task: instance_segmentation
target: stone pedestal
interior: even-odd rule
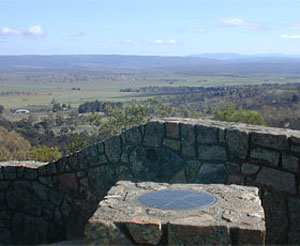
[[[172,184],[147,182],[141,183],[136,183],[120,181],[117,185],[111,188],[104,200],[100,202],[99,207],[95,213],[89,220],[85,228],[85,243],[88,245],[137,245],[141,244],[146,245],[265,245],[265,223],[264,212],[258,194],[258,189],[254,187],[249,187],[233,185],[226,185],[212,184],[208,185],[192,184]],[[215,204],[201,208],[191,209],[160,209],[144,205],[138,198],[142,195],[154,191],[160,190],[185,190],[209,193],[213,195],[217,200]]]

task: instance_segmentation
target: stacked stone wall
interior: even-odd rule
[[[119,136],[115,136],[107,140],[88,147],[77,153],[65,157],[57,161],[37,168],[10,165],[2,166],[0,172],[0,244],[35,244],[82,237],[83,227],[87,220],[94,212],[98,203],[104,196],[111,186],[120,180],[129,180],[135,182],[147,181],[177,183],[203,183],[240,184],[259,187],[264,209],[266,214],[267,234],[267,243],[272,244],[300,244],[300,173],[299,169],[300,147],[300,132],[289,130],[211,121],[182,119],[171,119],[164,121],[150,122],[144,125],[130,129]]]

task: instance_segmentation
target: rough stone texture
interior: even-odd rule
[[[109,139],[105,142],[105,150],[106,154],[108,157],[109,161],[113,162],[117,162],[120,160],[121,154],[121,147],[120,138],[117,136],[115,136]]]
[[[139,244],[143,244],[158,245],[161,240],[161,238],[163,234],[161,222],[159,220],[155,220],[150,217],[138,217],[132,221],[126,222],[124,223],[129,232],[133,239],[134,243]]]
[[[181,124],[181,133],[182,151],[183,156],[194,157],[196,156],[195,145],[195,132],[194,125],[189,125]]]
[[[175,176],[169,180],[169,183],[173,184],[176,183],[188,183],[186,175],[184,170],[180,170],[176,175],[175,173]]]
[[[23,244],[24,241],[29,243],[27,244],[35,244],[39,243],[41,239],[45,240],[47,233],[47,223],[44,219],[36,217],[30,216],[28,216],[22,213],[16,213],[12,221],[12,225],[14,237],[16,241],[16,244]]]
[[[288,235],[288,240],[287,244],[290,245],[300,245],[300,232],[290,232]]]
[[[285,153],[283,153],[282,156],[282,164],[283,168],[284,168],[292,172],[300,173],[299,172],[299,158],[295,157],[296,156],[289,155]]]
[[[243,163],[242,166],[242,173],[247,175],[256,174],[260,168],[260,166],[247,163]]]
[[[209,184],[223,184],[225,183],[227,178],[225,166],[224,164],[218,164],[212,163],[214,164],[208,163],[204,163],[206,164],[202,164],[198,176],[195,181],[196,183]]]
[[[270,165],[276,167],[278,166],[280,153],[273,151],[268,150],[259,148],[256,148],[251,151],[251,158],[258,160],[264,161],[268,163]]]
[[[11,184],[8,189],[6,197],[8,206],[11,209],[17,210],[30,214],[35,215],[37,216],[41,214],[42,206],[41,202],[36,194],[35,194],[30,182],[24,181],[19,181]]]
[[[36,232],[31,239],[26,234],[26,228],[19,228],[18,233],[20,240],[26,240],[21,244],[28,244],[31,240],[45,243],[67,239],[76,239],[82,235],[84,222],[88,219],[107,190],[119,180],[168,182],[173,183],[209,183],[244,184],[260,187],[260,194],[265,197],[264,206],[266,210],[268,243],[278,243],[282,244],[299,242],[299,231],[297,202],[300,198],[300,172],[299,168],[300,148],[300,132],[291,130],[205,120],[183,119],[170,119],[166,121],[152,122],[129,130],[120,135],[95,144],[52,163],[20,162],[10,162],[0,163],[0,244],[13,244],[17,242],[12,224],[22,221],[30,228],[41,227],[42,232]],[[290,144],[290,150],[286,146],[287,140]],[[199,160],[198,149],[201,157],[206,159]],[[162,237],[161,244],[165,242],[166,238]],[[125,228],[124,223],[117,228]],[[245,230],[243,238],[247,238]],[[48,235],[43,236],[46,230]]]
[[[144,139],[144,145],[153,147],[157,147],[161,146],[162,142],[162,139],[164,135],[164,126],[162,123],[158,122],[151,122],[146,125],[146,127]]]
[[[231,162],[226,162],[226,167],[228,171],[228,174],[231,175],[235,175],[240,173],[241,169],[241,167],[239,163]]]
[[[300,232],[300,199],[292,199],[292,198],[288,200],[289,213],[290,217],[290,224],[294,231]]]
[[[242,159],[245,159],[247,155],[248,149],[248,139],[249,137],[248,132],[246,132],[234,129],[233,130],[229,129],[231,130],[228,129],[226,133],[226,142],[231,153],[236,156]]]
[[[263,146],[261,147],[266,147],[278,150],[286,151],[288,148],[288,139],[287,135],[283,135],[267,134],[254,132],[251,136],[251,140],[254,145]]]
[[[194,183],[197,176],[199,172],[200,168],[202,164],[200,161],[196,160],[188,160],[186,164],[185,171],[188,181],[188,183]]]
[[[196,125],[197,138],[197,142],[201,144],[216,144],[219,142],[218,135],[218,128],[215,127],[199,126]]]
[[[125,132],[124,135],[126,142],[133,144],[140,144],[142,141],[142,136],[140,131],[138,127],[133,127],[135,128],[132,128]]]
[[[168,245],[231,245],[231,241],[229,228],[221,224],[219,225],[209,225],[207,222],[204,226],[200,218],[199,222],[191,220],[194,218],[188,218],[178,219],[169,223],[168,228]]]
[[[292,144],[291,147],[291,151],[297,153],[299,153],[300,151],[300,145],[296,145]]]
[[[163,146],[164,146],[176,151],[180,151],[181,144],[179,140],[168,139],[164,139],[163,142]]]
[[[179,123],[177,122],[166,122],[166,135],[167,137],[179,139],[180,135],[179,130]]]
[[[102,166],[91,169],[88,170],[88,176],[90,183],[90,188],[96,193],[94,194],[99,194],[99,197],[103,197],[108,189],[115,183],[116,179],[114,172],[113,167],[109,166]]]
[[[227,179],[226,185],[227,184],[234,184],[243,185],[244,183],[244,176],[242,175],[229,175]]]
[[[296,194],[297,192],[295,176],[289,173],[283,172],[272,168],[262,167],[261,171],[258,173],[256,181],[261,184],[265,185],[274,191],[283,192],[292,194]]]
[[[271,245],[276,244],[282,244],[286,243],[286,234],[288,227],[288,218],[287,216],[285,200],[283,199],[279,196],[268,192],[264,195],[263,200],[263,205],[266,216],[266,225],[268,229],[267,238],[267,242],[271,244]]]
[[[233,244],[240,245],[264,245],[265,241],[265,230],[264,213],[258,195],[258,189],[253,187],[214,185],[187,185],[181,184],[171,185],[164,183],[138,183],[124,182],[119,183],[109,191],[104,200],[100,202],[100,206],[95,213],[89,220],[85,228],[85,243],[94,245],[98,243],[113,245],[118,245],[123,242],[126,245],[148,244],[153,245],[161,244],[168,245],[229,245]],[[188,190],[204,192],[208,192],[214,195],[218,200],[217,204],[204,208],[188,210],[163,210],[149,207],[140,203],[137,199],[140,195],[157,190],[168,190]]]
[[[78,183],[77,178],[75,173],[66,173],[64,174],[58,175],[59,183],[59,189],[62,193],[72,195],[76,194],[78,191]]]
[[[225,143],[226,142],[225,139],[225,128],[223,127],[218,127],[218,137],[219,143]]]
[[[26,168],[24,171],[23,175],[24,179],[33,180],[37,178],[38,176],[38,171],[35,169],[30,169]]]
[[[4,178],[4,179],[9,180],[15,180],[17,177],[16,168],[12,166],[6,166],[8,167],[3,167],[2,170]]]
[[[140,181],[145,180],[150,180],[159,181],[168,180],[183,166],[183,161],[181,157],[176,153],[164,148],[136,147],[131,153],[129,160],[129,166],[133,173],[135,178]]]
[[[222,146],[214,145],[210,146],[200,145],[198,148],[199,159],[202,160],[221,161],[225,161],[227,160],[227,156],[225,148]]]

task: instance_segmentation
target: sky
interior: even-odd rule
[[[134,55],[185,56],[193,54],[210,53],[229,53],[252,54],[272,53],[295,54],[300,54],[300,0],[0,0],[0,55],[22,55],[27,54],[42,55],[65,54],[109,54]]]

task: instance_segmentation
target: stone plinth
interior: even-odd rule
[[[213,184],[209,185],[191,184],[172,184],[147,182],[141,183],[136,183],[120,181],[117,185],[111,188],[104,200],[100,202],[99,207],[95,213],[89,220],[85,228],[85,244],[90,245],[136,245],[140,244],[147,245],[265,245],[265,223],[264,212],[258,194],[258,189],[254,187],[249,187],[234,185],[225,185]],[[214,196],[218,200],[215,204],[201,208],[191,209],[160,209],[144,205],[139,200],[140,196],[150,192],[163,190],[185,190],[208,193]]]

